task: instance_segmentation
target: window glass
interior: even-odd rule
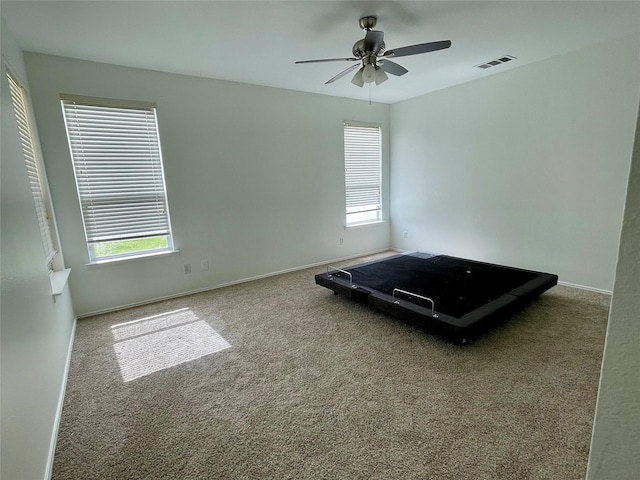
[[[155,105],[146,103],[61,95],[63,111],[89,253],[91,262],[173,250]]]
[[[346,194],[346,226],[382,221],[381,180],[381,130],[379,125],[368,125],[345,122],[344,127],[345,186]]]

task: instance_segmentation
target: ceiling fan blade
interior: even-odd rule
[[[351,57],[353,58],[338,58],[322,59],[310,60],[296,61],[295,64],[317,63],[323,62],[344,61],[359,61],[359,58],[355,58]]]
[[[368,30],[364,39],[364,48],[365,52],[373,52],[377,54],[380,51],[384,44],[384,32],[378,31]]]
[[[407,69],[400,65],[387,59],[381,60],[378,63],[379,67],[386,72],[393,75],[401,76],[407,73],[408,71]]]
[[[386,57],[399,57],[412,55],[431,52],[448,48],[452,45],[450,40],[443,41],[432,42],[408,46],[386,51],[383,56]]]
[[[342,71],[332,78],[326,82],[324,83],[327,84],[332,83],[337,80],[341,78],[360,66],[360,63],[358,63],[353,65]]]
[[[357,71],[356,73],[352,79],[352,83],[360,87],[363,87],[364,83],[362,76],[363,71],[364,67]]]
[[[388,77],[382,68],[376,68],[375,81],[376,85],[379,85],[388,79]]]

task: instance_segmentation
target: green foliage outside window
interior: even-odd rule
[[[158,237],[152,237],[148,238],[99,243],[94,245],[94,252],[96,258],[108,257],[118,255],[139,253],[143,253],[150,251],[164,249],[168,248],[167,237],[163,236]]]

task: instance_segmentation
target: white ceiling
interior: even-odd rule
[[[352,44],[364,36],[357,23],[360,16],[375,15],[379,18],[376,30],[384,31],[387,50],[407,45],[448,39],[452,41],[451,49],[396,59],[410,72],[402,77],[392,77],[384,84],[370,87],[373,101],[392,103],[620,37],[640,33],[640,1],[621,2],[603,1],[499,1],[495,2],[421,1],[105,1],[1,1],[0,12],[23,50],[136,67],[358,99],[369,99],[369,89],[351,85],[350,74],[329,85],[323,83],[353,63],[341,62],[295,65],[296,60],[351,56]],[[473,66],[506,55],[517,56],[517,61],[484,70]]]

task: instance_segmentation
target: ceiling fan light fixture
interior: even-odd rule
[[[362,78],[363,72],[363,68],[360,68],[353,77],[351,82],[355,85],[363,88],[364,82]]]
[[[366,64],[362,70],[362,80],[366,83],[371,83],[375,81],[376,77],[376,71],[375,67],[371,64]]]
[[[388,79],[388,77],[384,71],[380,67],[376,66],[375,69],[375,81],[376,85],[379,85]]]

